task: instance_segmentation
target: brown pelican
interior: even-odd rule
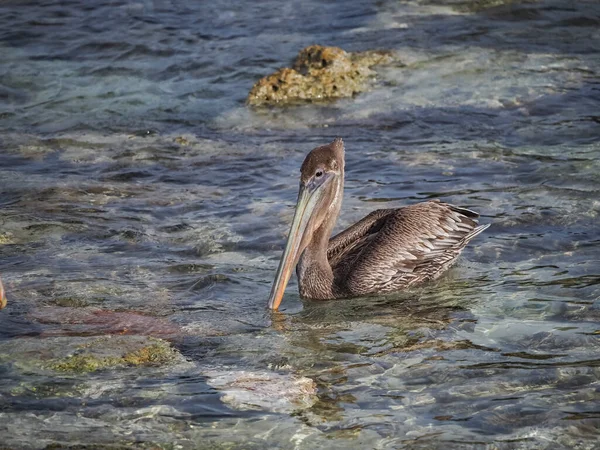
[[[436,279],[453,264],[465,245],[490,225],[477,226],[477,212],[434,200],[395,209],[382,209],[374,211],[355,224],[329,239],[341,208],[344,180],[344,145],[342,139],[337,138],[330,144],[313,149],[306,157],[301,167],[300,188],[295,212],[285,249],[278,267],[269,300],[269,309],[278,310],[294,264],[296,269],[300,294],[303,298],[321,300],[359,296],[396,291],[424,281]]]
[[[7,302],[6,296],[5,295],[4,288],[2,284],[2,280],[0,278],[0,309],[4,308],[6,306]]]

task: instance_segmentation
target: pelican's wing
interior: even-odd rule
[[[343,283],[346,290],[352,295],[362,295],[374,292],[388,292],[423,281],[436,278],[453,263],[467,243],[489,225],[478,226],[475,212],[437,201],[430,201],[388,211],[373,223],[369,229],[350,250],[343,250],[343,254],[338,263],[343,272],[336,275],[343,277]]]
[[[354,259],[379,231],[385,222],[386,217],[394,213],[395,209],[381,209],[372,212],[358,222],[331,238],[328,245],[327,256],[329,262],[333,270],[336,271],[343,269],[340,264],[347,266],[352,263]]]

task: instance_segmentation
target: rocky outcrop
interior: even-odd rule
[[[368,89],[375,75],[371,67],[378,64],[388,63],[392,61],[390,52],[371,51],[355,53],[349,53],[338,47],[326,47],[318,45],[313,45],[301,50],[296,58],[292,68],[283,68],[259,80],[252,88],[246,102],[252,106],[286,104],[304,101],[320,101],[353,96]]]

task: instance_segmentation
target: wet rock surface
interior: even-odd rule
[[[309,408],[316,402],[316,384],[312,379],[292,374],[282,374],[264,371],[253,372],[249,371],[209,371],[204,373],[209,377],[208,384],[217,389],[223,393],[222,401],[234,409],[245,410],[263,410],[282,413],[290,413],[294,411]]]
[[[5,364],[9,363],[15,367],[29,372],[34,371],[42,373],[50,370],[66,374],[77,374],[108,369],[124,369],[129,367],[146,366],[164,366],[184,361],[180,353],[173,348],[170,343],[161,339],[138,336],[109,336],[99,337],[65,337],[23,338],[16,340],[9,346],[6,341],[0,343],[0,361]]]
[[[167,319],[158,317],[134,311],[113,311],[90,307],[65,307],[46,307],[34,310],[29,314],[30,318],[38,323],[46,325],[54,325],[54,327],[48,327],[43,336],[70,335],[84,335],[89,336],[122,334],[174,338],[183,333],[180,327]]]
[[[252,88],[247,99],[247,103],[254,106],[265,105],[283,105],[303,101],[323,101],[353,96],[368,89],[369,83],[376,74],[372,66],[391,62],[393,58],[390,52],[376,51],[349,53],[337,47],[328,47],[317,45],[312,45],[301,50],[296,58],[292,68],[283,68],[259,80]]]

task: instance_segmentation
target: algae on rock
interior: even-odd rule
[[[97,351],[96,347],[100,347],[108,342],[101,343],[102,339],[97,340],[86,345],[81,348],[81,353],[75,354],[55,361],[49,366],[54,370],[74,373],[91,372],[108,368],[128,366],[155,366],[167,364],[175,360],[178,354],[166,341],[154,338],[147,338],[146,342],[142,341],[135,342],[133,346],[129,341],[123,347],[121,354],[113,355],[106,355]],[[116,344],[112,342],[110,344]]]
[[[283,68],[270,75],[264,77],[255,84],[248,95],[247,103],[254,106],[269,104],[282,104],[303,101],[316,101],[346,97],[350,97],[368,89],[370,81],[376,73],[370,68],[377,64],[388,63],[392,61],[390,52],[373,51],[350,53],[338,47],[326,47],[318,45],[312,45],[300,51],[294,62],[293,68]]]

